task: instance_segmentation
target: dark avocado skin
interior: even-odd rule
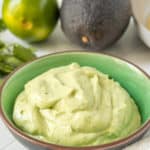
[[[64,32],[70,40],[78,44],[79,45],[88,49],[99,50],[103,49],[111,45],[119,39],[124,32],[128,25],[130,20],[131,12],[130,1],[128,0],[64,0],[62,4],[60,15],[61,15],[61,25]],[[82,37],[86,37],[87,40],[88,38],[88,42],[83,42]]]

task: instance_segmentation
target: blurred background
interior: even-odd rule
[[[118,41],[110,47],[102,51],[109,54],[112,54],[126,59],[138,65],[143,68],[146,72],[150,73],[150,48],[146,47],[141,41],[138,36],[137,33],[134,22],[133,21],[133,17],[132,19],[131,17],[129,26],[126,31],[122,36],[119,41]],[[37,52],[38,55],[42,55],[56,51],[73,50],[79,50],[84,49],[71,42],[70,41],[63,33],[60,27],[60,19],[56,28],[53,32],[51,36],[46,41],[42,43],[32,44],[31,45],[37,48],[38,51]],[[11,32],[7,30],[1,33],[0,34],[0,39],[3,39],[4,41],[9,43],[16,42],[27,45],[28,43],[23,41],[18,38],[15,37]],[[2,0],[0,2],[0,10],[1,10],[2,4]],[[59,0],[59,7],[61,3],[61,0]]]

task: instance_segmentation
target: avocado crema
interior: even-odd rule
[[[27,83],[24,88],[24,91],[20,93],[16,100],[13,113],[13,119],[17,126],[25,132],[30,135],[40,140],[55,144],[67,146],[73,146],[77,147],[98,145],[112,142],[122,138],[126,137],[132,133],[140,127],[141,121],[140,114],[136,105],[125,89],[122,88],[119,83],[110,78],[106,75],[91,67],[82,67],[76,63],[72,63],[72,64],[65,66],[55,68],[51,69],[44,73],[36,77]]]

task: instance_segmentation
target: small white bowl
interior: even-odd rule
[[[146,22],[148,17],[150,18],[150,0],[131,0],[132,9],[133,15],[135,22],[138,32],[139,35],[142,41],[149,47],[150,47],[150,28],[149,30],[146,26]]]

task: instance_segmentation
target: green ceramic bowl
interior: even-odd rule
[[[150,81],[148,75],[134,65],[128,62],[112,56],[105,55],[105,54],[85,52],[63,52],[49,55],[38,59],[31,62],[22,67],[10,75],[6,80],[1,88],[0,103],[0,110],[2,119],[7,127],[16,138],[23,144],[29,148],[39,150],[51,149],[52,150],[88,150],[111,149],[119,149],[128,145],[136,141],[143,136],[146,131],[150,128]],[[37,140],[28,136],[14,125],[12,118],[12,115],[14,103],[17,95],[23,90],[24,86],[28,81],[51,68],[69,64],[73,62],[77,62],[82,66],[89,66],[94,67],[113,78],[121,84],[129,93],[134,99],[140,111],[142,119],[142,125],[139,130],[128,137],[109,144],[102,145],[98,146],[79,148],[67,147],[50,144]]]

